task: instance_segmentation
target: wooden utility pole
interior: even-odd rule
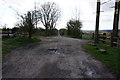
[[[97,0],[97,5],[96,18],[96,22],[95,35],[95,40],[94,38],[96,44],[97,43],[99,42],[99,24],[100,12],[100,0]]]
[[[117,39],[116,39],[118,35],[118,31],[119,21],[119,5],[120,5],[118,0],[116,0],[115,5],[114,17],[113,28],[111,36],[111,46],[115,45],[114,44],[113,42],[117,42]]]
[[[34,6],[35,10],[35,17],[36,21],[35,26],[36,24],[36,30],[37,28],[37,20],[36,9],[36,0],[35,3],[35,8]]]

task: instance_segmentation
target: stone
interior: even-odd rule
[[[92,43],[91,44],[92,46],[96,46],[96,44]]]
[[[100,52],[103,53],[107,53],[107,51],[103,49],[100,49]]]
[[[96,47],[94,48],[98,50],[100,48]]]

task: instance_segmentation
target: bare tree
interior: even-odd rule
[[[34,11],[30,11],[32,12],[28,11],[27,14],[26,14],[23,16],[21,16],[22,19],[19,24],[20,30],[20,32],[27,32],[30,39],[32,36],[32,35],[34,32],[35,27],[34,27],[36,20],[34,16]]]
[[[72,19],[76,20],[80,20],[80,12],[79,8],[75,8],[72,15]],[[74,15],[74,16],[73,17],[73,15]]]
[[[45,3],[42,5],[41,6],[39,9],[38,14],[39,14],[39,18],[43,25],[44,27],[45,25],[46,30],[47,35],[48,34],[48,30],[50,30],[55,29],[56,23],[58,20],[61,14],[60,8],[56,5],[57,4],[53,2],[51,3],[52,2],[49,2]]]

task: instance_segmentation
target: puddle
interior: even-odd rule
[[[69,45],[64,45],[67,46],[73,46],[71,45],[67,44]]]
[[[50,48],[52,49],[46,49],[49,51],[54,51],[55,52],[59,49]]]
[[[55,54],[61,55],[64,56],[66,56],[62,53],[58,52],[58,49],[52,48],[46,50],[56,53]]]

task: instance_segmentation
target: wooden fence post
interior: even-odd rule
[[[94,33],[92,33],[92,39],[94,39]]]
[[[103,33],[103,38],[102,36],[103,40],[104,45],[106,42],[105,43],[106,37],[106,33]]]
[[[7,33],[9,38],[9,28],[7,28]]]

